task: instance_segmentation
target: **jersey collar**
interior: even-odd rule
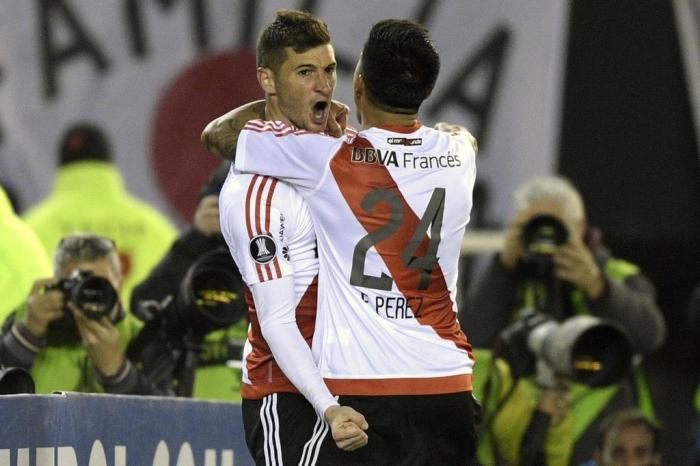
[[[416,120],[414,125],[410,126],[394,125],[385,125],[377,126],[377,128],[388,131],[398,133],[409,134],[415,132],[423,126],[420,121]]]

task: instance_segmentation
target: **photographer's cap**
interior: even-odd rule
[[[103,130],[95,125],[88,123],[80,123],[70,127],[64,134],[61,143],[59,153],[59,167],[73,162],[84,161],[100,161],[111,162],[113,157],[110,144]]]

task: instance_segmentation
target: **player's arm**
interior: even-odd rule
[[[364,446],[367,442],[367,435],[364,431],[368,426],[363,416],[351,408],[339,405],[326,386],[318,370],[309,347],[299,331],[296,320],[294,286],[293,276],[286,276],[281,278],[255,284],[250,287],[255,303],[262,334],[278,364],[287,377],[317,411],[331,426],[334,439],[340,449],[351,450]]]
[[[295,309],[296,305],[293,275],[288,275],[283,277],[250,285],[249,287],[253,296],[261,330],[263,337],[268,344],[279,366],[292,383],[307,399],[321,416],[328,407],[339,405],[327,388],[317,368],[308,344],[301,334],[297,325]]]
[[[201,141],[207,150],[227,160],[233,161],[236,153],[236,147],[239,135],[246,123],[251,120],[265,120],[265,100],[257,100],[243,105],[226,113],[208,123],[200,137]],[[326,129],[326,133],[334,137],[339,137],[343,135],[347,126],[349,107],[341,102],[337,101],[332,101]]]
[[[255,120],[247,123],[239,137],[234,164],[236,169],[241,172],[271,176],[285,181],[299,189],[302,194],[316,188],[328,169],[331,158],[341,147],[343,140],[322,134],[296,130],[276,123]]]
[[[241,204],[239,196],[229,196],[225,190],[220,197],[220,209],[221,229],[244,280],[252,293],[262,334],[279,366],[290,381],[307,399],[318,413],[327,420],[333,429],[334,438],[339,448],[350,449],[358,448],[366,443],[366,423],[361,415],[350,408],[340,406],[327,388],[313,358],[310,347],[302,336],[296,321],[296,296],[294,286],[294,267],[285,255],[276,253],[287,246],[286,240],[295,235],[304,235],[311,227],[310,223],[294,221],[300,213],[282,200],[295,195],[291,187],[278,183],[273,191],[269,213],[269,225],[250,217],[250,224],[242,219],[258,214],[256,195],[251,195],[247,204]],[[251,249],[251,243],[256,237],[262,241],[261,245],[274,256],[268,261],[269,269],[257,262],[259,250]],[[279,230],[281,218],[287,219],[285,240],[270,233]],[[252,192],[264,186],[252,184],[250,188]],[[265,225],[262,229],[248,232],[248,228],[260,228]]]
[[[250,120],[265,118],[265,100],[258,100],[236,108],[208,123],[201,135],[201,140],[207,150],[227,160],[233,160],[235,153],[238,137],[245,124]]]
[[[291,127],[284,126],[280,123],[275,124],[269,123],[265,125],[260,123],[265,117],[265,101],[256,101],[237,108],[208,123],[201,135],[202,142],[207,150],[228,160],[235,160],[237,156],[236,150],[241,132],[248,122],[255,121],[247,128],[258,131],[270,130],[278,132],[291,130]],[[331,137],[339,137],[343,135],[347,126],[349,107],[341,102],[332,101],[325,134]],[[257,124],[258,128],[253,127]]]

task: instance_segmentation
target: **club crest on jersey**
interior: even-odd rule
[[[252,238],[249,245],[250,254],[254,261],[260,264],[266,264],[272,261],[276,256],[277,251],[275,243],[272,237],[268,235],[259,235]]]
[[[398,167],[398,159],[395,151],[391,150],[384,150],[373,148],[362,148],[354,147],[352,150],[351,161],[355,163],[377,164],[380,165]]]

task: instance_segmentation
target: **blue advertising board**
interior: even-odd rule
[[[240,404],[235,403],[202,401],[189,399],[68,393],[49,395],[18,395],[0,396],[0,466],[249,466],[254,465],[245,445]]]

